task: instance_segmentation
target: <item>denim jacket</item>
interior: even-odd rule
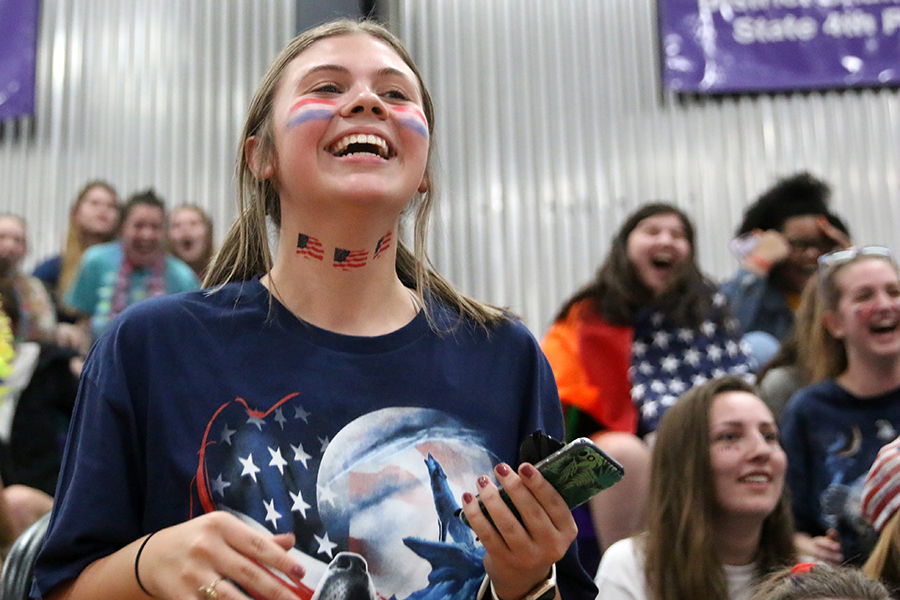
[[[794,324],[794,313],[787,303],[784,294],[767,277],[763,277],[741,267],[732,279],[721,285],[720,290],[728,300],[732,315],[738,322],[739,329],[742,335],[752,331],[761,331],[769,333],[781,341]]]

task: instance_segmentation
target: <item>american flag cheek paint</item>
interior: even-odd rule
[[[337,111],[337,106],[335,101],[323,99],[314,99],[308,98],[297,101],[291,108],[288,114],[287,127],[292,128],[307,122],[317,120],[331,120]]]
[[[398,120],[401,125],[414,131],[426,139],[430,138],[427,122],[423,112],[418,107],[410,106],[395,106],[391,108],[397,115]]]

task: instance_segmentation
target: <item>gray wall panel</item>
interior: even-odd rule
[[[83,183],[96,177],[110,180],[123,197],[152,185],[173,207],[189,201],[206,207],[213,216],[219,238],[233,217],[233,164],[247,103],[270,60],[295,33],[294,0],[160,0],[141,4],[126,0],[43,0],[38,52],[37,107],[34,117],[0,123],[0,210],[24,215],[30,223],[31,249],[28,266],[58,250],[65,232],[69,207]]]
[[[397,0],[393,18],[420,66],[435,99],[438,120],[435,141],[441,161],[442,223],[432,249],[434,262],[459,286],[477,297],[511,307],[540,336],[563,299],[589,280],[607,251],[612,235],[627,214],[646,200],[674,200],[694,217],[699,233],[698,249],[703,269],[718,280],[737,268],[726,246],[745,206],[778,177],[808,169],[833,184],[835,210],[847,219],[858,242],[894,244],[900,241],[900,151],[898,147],[900,99],[896,90],[835,91],[683,101],[660,88],[654,0],[489,0]]]

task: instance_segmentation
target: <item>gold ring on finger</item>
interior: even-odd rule
[[[216,585],[223,579],[219,577],[209,585],[203,586],[199,588],[199,592],[201,593],[204,600],[218,600],[218,594],[215,589]]]

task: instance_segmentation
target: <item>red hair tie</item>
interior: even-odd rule
[[[797,575],[809,573],[816,563],[805,562],[796,564],[791,570],[791,575]]]

